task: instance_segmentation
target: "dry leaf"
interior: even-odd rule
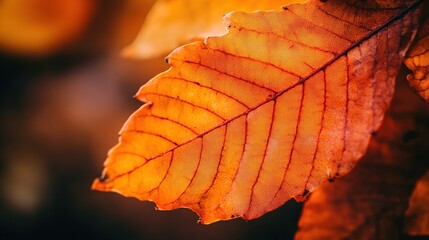
[[[426,4],[426,9],[427,11],[421,26],[418,34],[413,44],[407,54],[405,61],[404,61],[408,68],[414,72],[406,77],[411,87],[424,99],[429,103],[429,4]]]
[[[221,20],[224,14],[233,11],[244,11],[248,12],[258,10],[265,10],[278,9],[286,5],[293,3],[307,2],[309,0],[273,0],[267,1],[249,0],[245,1],[233,0],[224,1],[202,0],[158,0],[153,7],[147,16],[146,20],[134,42],[124,50],[124,55],[133,57],[146,58],[156,57],[170,52],[179,46],[198,38],[202,39],[209,36],[214,36],[226,34],[226,29]]]
[[[406,213],[405,232],[411,235],[429,235],[429,171],[427,171],[425,175],[418,181],[415,187],[409,202],[409,207]]]
[[[238,217],[253,219],[280,206],[293,197],[300,200],[324,181],[348,173],[365,151],[371,135],[377,130],[390,103],[394,88],[394,81],[403,57],[417,26],[419,1],[407,6],[381,5],[376,2],[313,1],[305,5],[291,5],[282,12],[233,13],[225,17],[230,30],[226,36],[209,38],[204,42],[197,42],[178,49],[169,56],[171,69],[159,75],[143,86],[137,94],[137,98],[147,103],[132,115],[122,129],[119,144],[110,150],[102,177],[94,181],[93,188],[102,191],[113,191],[140,199],[155,201],[159,209],[192,208],[201,218],[201,222],[206,223]]]
[[[299,223],[299,229],[295,239],[386,239],[392,240],[406,239],[402,234],[402,228],[404,221],[404,214],[415,182],[428,166],[427,157],[429,153],[429,129],[427,124],[429,120],[429,107],[409,90],[405,81],[398,81],[398,87],[391,107],[387,113],[383,124],[376,136],[372,139],[365,156],[350,174],[332,183],[324,183],[321,188],[314,192],[305,204]]]

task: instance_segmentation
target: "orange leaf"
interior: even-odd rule
[[[350,174],[332,183],[326,183],[319,189],[312,194],[306,202],[298,225],[299,229],[294,239],[328,239],[332,240],[339,239],[385,239],[394,240],[407,239],[402,232],[404,221],[404,216],[412,190],[416,181],[428,166],[427,157],[429,153],[429,130],[426,123],[429,118],[429,108],[409,90],[405,81],[398,81],[398,87],[391,107],[387,113],[386,118],[376,137],[371,140],[367,153]],[[421,210],[427,207],[427,201],[420,201],[419,205],[412,206]],[[415,226],[422,226],[425,222],[419,221]],[[415,212],[415,216],[422,215]]]
[[[220,18],[226,13],[233,11],[244,11],[248,12],[258,10],[267,10],[276,9],[292,3],[301,3],[309,1],[307,0],[272,0],[268,1],[250,0],[245,1],[233,0],[224,1],[202,0],[158,0],[148,14],[144,24],[134,42],[123,51],[124,55],[132,57],[145,58],[155,57],[169,52],[173,50],[184,43],[188,43],[198,38],[202,39],[209,36],[221,35],[226,33],[226,30]]]
[[[429,4],[425,3],[426,10],[423,22],[420,28],[417,36],[415,41],[408,52],[405,61],[404,61],[408,68],[413,71],[413,74],[410,74],[406,77],[410,85],[416,93],[417,93],[424,99],[429,103]]]
[[[147,103],[133,114],[122,129],[119,143],[110,151],[102,178],[95,180],[92,188],[103,191],[114,191],[125,195],[156,202],[159,209],[191,208],[200,216],[203,223],[240,217],[254,219],[280,206],[293,197],[300,200],[324,181],[348,173],[365,151],[371,135],[380,125],[393,93],[394,80],[409,42],[415,36],[420,0],[408,6],[380,6],[376,3],[351,3],[340,1],[313,1],[305,5],[291,5],[282,12],[231,13],[226,18],[230,32],[222,37],[214,37],[179,48],[168,57],[172,68],[154,78],[139,90],[137,98]]]
[[[408,234],[413,235],[425,235],[429,236],[429,175],[429,171],[427,171],[425,175],[418,181],[413,192],[409,202],[409,207],[406,213],[405,230]]]

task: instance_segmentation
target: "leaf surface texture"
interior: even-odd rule
[[[405,63],[409,69],[413,71],[413,73],[408,75],[407,78],[412,89],[424,99],[429,103],[429,4],[425,2],[425,9],[423,19],[417,36],[414,42],[410,48],[405,59]]]
[[[93,189],[118,192],[124,195],[154,201],[159,209],[190,208],[200,216],[202,224],[239,217],[253,219],[279,207],[291,198],[301,200],[325,181],[348,173],[366,150],[371,134],[377,130],[390,103],[394,88],[394,81],[405,52],[414,36],[418,18],[419,1],[398,6],[381,5],[377,2],[312,1],[306,4],[290,5],[281,12],[231,13],[224,18],[230,31],[226,36],[208,38],[203,42],[196,42],[177,49],[167,58],[172,68],[154,78],[139,90],[136,97],[146,103],[132,115],[122,129],[119,143],[109,152],[103,176],[94,182]]]
[[[398,84],[393,102],[387,113],[382,126],[377,134],[371,141],[366,154],[350,174],[332,183],[326,182],[316,191],[309,198],[305,203],[298,225],[298,232],[295,236],[295,240],[308,239],[327,239],[331,240],[342,239],[356,240],[365,239],[384,239],[395,240],[410,239],[403,233],[404,217],[415,183],[428,167],[427,154],[429,154],[429,129],[427,125],[429,118],[429,110],[426,104],[410,91],[405,80],[400,82],[405,76],[398,77]],[[423,221],[427,207],[427,183],[422,179],[415,190],[411,199],[413,211],[408,210],[408,232],[427,229],[427,220]]]
[[[143,58],[147,58],[156,57],[170,52],[180,45],[191,42],[196,39],[202,39],[209,36],[221,35],[226,33],[226,29],[221,19],[224,14],[233,11],[242,11],[249,12],[257,10],[265,10],[278,9],[285,5],[293,3],[306,2],[308,0],[271,0],[267,1],[249,0],[245,1],[233,0],[224,1],[202,0],[158,0],[148,14],[144,24],[134,42],[124,50],[123,54],[130,57]]]

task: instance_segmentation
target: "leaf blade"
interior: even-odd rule
[[[345,19],[352,18],[366,10],[352,8],[343,2],[335,1],[324,3],[314,1],[306,5],[292,5],[283,12],[232,13],[229,17],[230,33],[222,37],[208,38],[205,43],[197,42],[178,49],[169,56],[170,70],[154,78],[136,94],[139,99],[150,103],[143,107],[145,114],[135,113],[125,126],[122,133],[144,126],[144,114],[162,116],[196,131],[195,135],[186,141],[175,140],[177,147],[163,145],[160,150],[148,144],[160,154],[145,155],[146,161],[165,161],[164,154],[172,154],[171,161],[179,164],[177,168],[190,169],[185,166],[190,163],[195,170],[179,176],[177,188],[183,191],[170,195],[160,188],[149,192],[142,192],[138,189],[116,188],[115,180],[137,170],[133,168],[115,177],[107,163],[105,172],[109,177],[103,181],[95,181],[93,188],[106,191],[111,190],[155,201],[160,209],[172,209],[180,207],[188,207],[197,212],[205,223],[241,216],[246,219],[253,219],[280,206],[292,197],[299,199],[319,186],[321,182],[347,173],[364,153],[371,135],[380,125],[393,93],[394,78],[410,39],[415,36],[412,27],[417,19],[413,14],[421,0],[407,7],[380,11],[376,21],[364,19],[372,31],[359,29],[350,39],[339,41],[337,53],[331,53],[332,42],[321,43],[317,46],[297,45],[294,41],[299,41],[299,35],[311,35],[316,28],[328,39],[338,39],[340,34],[334,31],[346,33],[347,21],[338,23],[329,29],[321,19],[337,19],[325,13],[330,10]],[[200,171],[207,171],[208,188],[193,195],[185,193],[193,183]],[[166,79],[173,81],[177,78],[184,78],[199,85],[199,91],[186,91],[184,80],[169,88],[162,83]],[[216,141],[210,136],[223,131],[223,141],[217,143],[217,152],[206,158],[208,149],[206,141]],[[201,149],[199,159],[194,151],[190,160],[174,153],[200,141],[194,148]],[[240,91],[227,85],[232,81],[233,86],[237,81],[255,91],[235,95],[243,105],[233,101],[232,94]],[[109,155],[110,160],[128,141],[123,134],[119,143]],[[289,40],[295,28],[303,24],[314,24],[301,29],[294,39]],[[307,13],[309,8],[315,11],[312,22],[299,14]],[[229,92],[228,97],[218,95],[215,91]],[[409,40],[401,37],[404,31],[410,34]],[[391,58],[390,66],[381,60]],[[291,22],[287,26],[278,25],[279,22]],[[215,175],[208,166],[216,166]],[[295,56],[295,61],[283,61]],[[258,24],[262,18],[266,24]],[[235,141],[243,145],[231,145]],[[248,99],[244,95],[256,96]],[[318,121],[313,120],[312,116],[317,116]],[[169,177],[168,170],[163,177]],[[232,133],[242,133],[238,137]],[[277,168],[276,174],[270,172]],[[304,56],[315,56],[310,59]]]
[[[427,12],[429,9],[429,5],[427,4],[423,6],[425,6],[425,15],[422,20],[422,24],[420,27],[418,34],[415,41],[410,48],[404,61],[406,65],[413,73],[408,75],[407,79],[411,88],[420,96],[427,102],[429,102],[429,15]]]

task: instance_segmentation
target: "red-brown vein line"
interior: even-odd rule
[[[413,55],[408,55],[408,58],[412,58],[420,56],[425,54],[429,52],[429,49],[426,49],[425,51],[417,53]]]
[[[159,193],[159,189],[161,185],[165,180],[167,176],[168,175],[174,159],[174,150],[172,150],[171,153],[170,162],[169,160],[169,165],[165,174],[159,183],[158,186],[157,186],[152,189],[146,192],[150,192],[149,193],[153,191],[158,189],[158,195]]]
[[[338,37],[351,43],[353,43],[355,42],[350,39],[349,39],[344,36],[339,35],[341,34],[336,33],[333,31],[317,24],[310,21],[299,15],[295,13],[290,9],[288,9],[288,11],[301,19],[319,28],[323,29],[329,33]]]
[[[416,41],[420,41],[425,38],[429,36],[429,32],[427,33],[426,33],[417,37],[416,40]],[[428,19],[429,19],[429,16],[428,18],[427,16],[425,20],[422,20],[422,22],[427,20],[426,19]]]
[[[202,137],[201,140],[200,151],[198,161],[197,167],[192,176],[191,179],[186,187],[183,191],[176,199],[172,201],[172,203],[178,201],[186,192],[187,191],[194,180],[197,173],[200,167],[202,159],[202,155],[204,147],[204,137]]]
[[[239,161],[239,164],[234,174],[229,190],[225,195],[225,196],[229,194],[231,192],[232,186],[236,180],[238,175],[238,172],[241,167],[242,161],[246,150],[248,137],[248,121],[247,116],[248,116],[247,114],[245,118],[244,131],[244,141],[243,145],[242,150]],[[221,203],[220,203],[216,206],[219,207]]]
[[[315,70],[315,68],[306,62],[303,62],[303,64],[305,64],[307,66],[313,71]]]
[[[194,133],[195,134],[199,134],[196,131],[189,127],[177,121],[167,118],[158,116],[151,113],[151,115],[141,115],[135,118],[140,118],[151,117],[156,118],[162,120],[168,121],[173,123],[186,129]]]
[[[368,31],[369,31],[373,30],[364,26],[362,26],[352,22],[345,19],[343,19],[333,14],[328,12],[324,9],[320,8],[320,6],[317,6],[318,9],[322,12],[328,16],[329,16],[335,19],[340,21],[354,26]]]
[[[346,100],[345,113],[343,137],[343,144],[342,155],[340,159],[340,161],[337,168],[336,173],[334,176],[338,176],[339,172],[341,169],[343,164],[346,151],[347,143],[348,124],[349,106],[349,100],[350,102],[349,95],[349,84],[350,80],[349,73],[349,60],[347,54],[346,57]]]
[[[236,57],[241,59],[245,59],[251,61],[260,63],[271,67],[279,70],[283,72],[298,78],[301,79],[303,76],[298,75],[298,74],[291,71],[278,66],[269,62],[261,61],[263,60],[256,59],[249,57],[238,55],[231,53],[225,51],[220,49],[211,49],[213,50],[224,54],[229,56]]]
[[[143,94],[148,95],[153,95],[167,98],[184,103],[193,106],[191,107],[199,108],[208,112],[223,120],[227,120],[215,112],[211,110],[201,106],[195,105],[194,103],[181,99],[177,98],[167,95],[159,93],[153,92],[146,92]]]
[[[292,143],[291,149],[289,155],[288,162],[284,171],[283,176],[282,182],[277,190],[275,195],[268,206],[269,206],[274,199],[276,199],[277,195],[278,195],[282,188],[288,171],[292,160],[292,157],[296,142],[300,124],[301,122],[301,116],[303,107],[305,91],[305,83],[303,83],[302,86],[301,96],[300,105],[299,107],[297,121],[295,129],[294,137]]]
[[[248,32],[252,32],[259,35],[270,35],[275,37],[280,38],[293,43],[309,49],[316,50],[321,52],[328,53],[334,55],[338,54],[335,52],[324,49],[314,46],[307,45],[301,42],[292,40],[293,39],[288,38],[285,36],[277,34],[273,32],[261,32],[254,29],[247,28],[243,26],[237,25],[240,29]]]
[[[224,137],[219,157],[218,162],[216,169],[215,175],[212,180],[209,186],[201,196],[203,196],[204,197],[212,187],[214,185],[216,178],[218,175],[219,171],[220,163],[223,157],[224,147],[225,147],[227,131],[228,127],[228,124],[225,125]]]
[[[205,68],[218,73],[222,75],[226,75],[227,76],[235,79],[246,83],[256,87],[258,87],[271,92],[273,93],[278,92],[274,90],[264,86],[257,84],[253,81],[236,76],[230,74],[219,70],[204,64],[198,62],[194,62],[187,60],[182,62]],[[169,57],[171,58],[170,59],[179,61],[183,61],[182,60]]]
[[[315,161],[319,152],[319,147],[320,137],[324,127],[325,116],[326,108],[327,90],[326,71],[323,71],[323,75],[324,91],[324,99],[323,104],[322,115],[319,132],[318,133],[317,138],[315,151],[313,156],[311,169],[305,184],[304,187],[305,187],[303,192],[305,192],[306,189],[308,189],[308,184],[314,170]]]
[[[378,54],[379,49],[378,48],[378,44],[376,44],[375,43],[375,48],[374,63],[372,75],[372,101],[371,105],[372,111],[372,127],[371,125],[372,130],[375,130],[375,98],[377,85],[376,76],[378,61]],[[377,40],[376,42],[378,43],[379,41],[379,34],[376,35]]]
[[[115,176],[109,176],[107,180],[104,181],[109,181],[117,179],[117,178],[129,175],[130,173],[139,168],[144,167],[148,162],[149,164],[149,161],[145,161],[145,162],[137,167],[130,171],[128,171],[124,173],[119,174]],[[127,152],[121,152],[119,153],[115,153],[115,155],[118,154],[123,154],[136,155],[134,156],[145,158],[138,154],[130,154]]]
[[[246,212],[247,213],[249,212],[252,205],[253,200],[254,196],[254,189],[259,180],[261,172],[262,169],[265,162],[268,148],[271,138],[273,126],[275,120],[276,104],[277,103],[276,100],[274,100],[272,113],[271,116],[271,120],[268,135],[265,146],[263,156],[262,161],[258,170],[258,172],[255,180],[251,188],[251,191],[249,204],[247,209]]]
[[[422,86],[421,89],[418,89],[417,92],[422,92],[423,93],[428,90],[429,90],[429,86],[424,87]],[[419,85],[420,87],[422,84],[422,81],[424,80],[420,80]]]
[[[326,68],[353,49],[357,47],[361,44],[369,39],[382,30],[387,26],[388,26],[419,6],[424,0],[417,0],[412,4],[401,12],[394,16],[383,24],[375,29],[364,36],[358,41],[352,44],[340,53],[324,64],[296,83],[290,86],[268,98],[264,101],[258,104],[244,112],[235,116],[208,130],[199,134],[193,138],[179,145],[180,146],[184,145],[208,133],[225,125],[234,120],[246,115],[268,102],[280,96],[294,88],[299,85],[304,83],[318,73]],[[148,161],[159,157],[177,148],[175,147],[171,149],[161,153],[147,160]],[[129,172],[136,170],[134,169]]]
[[[181,81],[198,86],[199,87],[211,90],[212,91],[222,95],[228,98],[233,100],[246,108],[248,108],[250,107],[238,99],[234,97],[222,92],[211,87],[206,86],[199,84],[201,83],[194,82],[190,80],[184,78],[174,77],[163,77],[159,79],[173,79]]]
[[[176,146],[178,146],[178,143],[162,135],[155,133],[153,133],[141,130],[127,130],[127,133],[133,133],[144,134],[157,137],[173,144]]]

